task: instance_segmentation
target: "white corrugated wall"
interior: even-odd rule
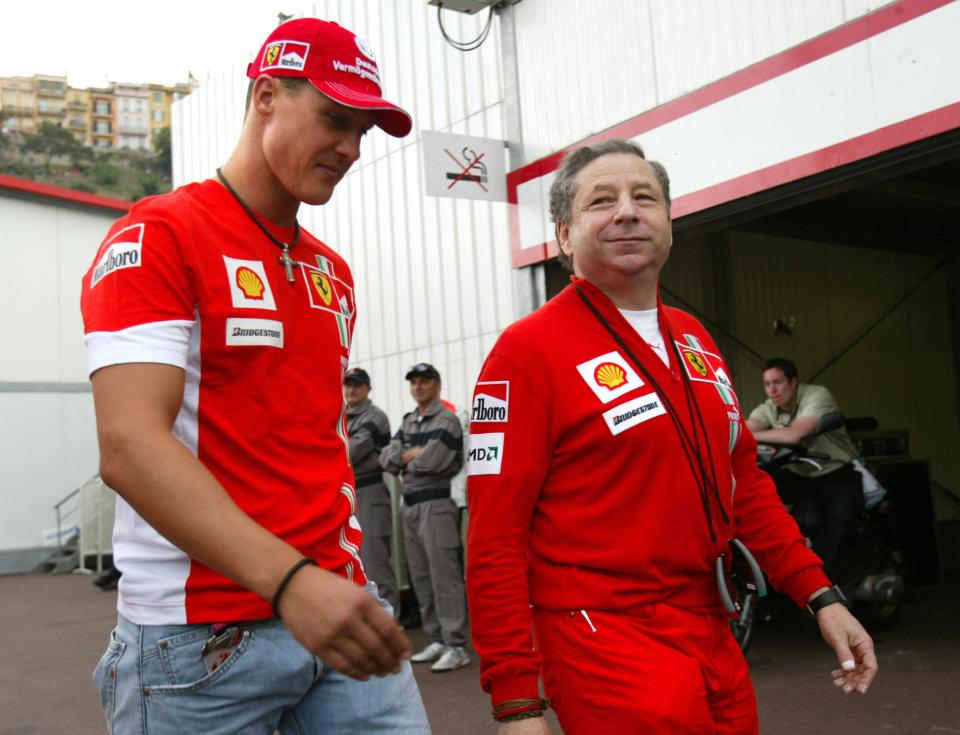
[[[524,146],[527,160],[535,160],[685,94],[890,3],[877,0],[622,0],[587,2],[581,0],[523,0],[515,6],[520,93],[522,102]]]
[[[0,254],[7,276],[0,294],[0,308],[7,317],[5,345],[0,354],[0,557],[9,550],[40,547],[45,533],[55,527],[54,505],[97,472],[98,456],[92,396],[87,378],[79,304],[82,279],[110,225],[121,213],[97,208],[66,205],[53,199],[30,199],[0,194]]]

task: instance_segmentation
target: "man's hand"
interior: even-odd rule
[[[405,466],[414,459],[420,456],[423,450],[423,447],[413,447],[403,452],[401,456],[401,464]]]
[[[552,735],[552,731],[544,717],[537,717],[503,723],[499,724],[498,735]]]
[[[865,694],[878,672],[878,666],[872,639],[862,626],[842,604],[831,604],[818,611],[816,617],[822,637],[834,650],[842,667],[831,672],[835,685],[846,694],[856,691]]]
[[[398,623],[361,587],[329,571],[312,566],[300,570],[290,582],[280,599],[280,612],[289,631],[305,647],[337,670],[355,679],[366,680],[372,675],[382,676],[399,672],[401,662],[411,655],[411,644]]]

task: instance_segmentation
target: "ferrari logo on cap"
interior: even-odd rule
[[[684,354],[688,362],[701,377],[706,377],[708,372],[707,368],[701,356],[697,353],[692,351],[684,350]]]
[[[313,286],[325,305],[330,306],[333,294],[330,282],[328,278],[325,274],[312,270],[309,274]]]
[[[264,61],[267,66],[271,66],[274,65],[280,53],[281,47],[281,43],[269,46],[264,56]]]
[[[311,44],[305,42],[285,40],[279,40],[267,47],[261,63],[260,71],[276,68],[284,69],[290,71],[304,71]]]

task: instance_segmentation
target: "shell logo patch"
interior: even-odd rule
[[[237,259],[223,256],[233,308],[247,308],[276,311],[276,306],[273,294],[262,261]]]
[[[239,267],[236,272],[236,283],[247,299],[263,300],[264,286],[263,282],[255,272],[246,267]]]
[[[688,350],[684,350],[684,356],[693,369],[702,377],[706,377],[708,373],[707,367],[702,357],[698,353]]]
[[[594,372],[594,378],[599,385],[603,386],[609,390],[613,390],[623,385],[626,381],[626,375],[624,369],[615,363],[607,362],[599,365]]]
[[[332,303],[333,291],[329,279],[325,274],[317,271],[310,271],[309,275],[312,285],[323,302],[327,307]]]
[[[606,404],[623,395],[644,385],[643,381],[626,360],[619,352],[613,351],[587,361],[576,366],[577,370],[586,384],[602,403]]]

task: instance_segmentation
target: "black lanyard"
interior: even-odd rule
[[[680,439],[686,460],[696,483],[701,502],[706,518],[712,542],[716,544],[717,538],[714,530],[710,502],[710,493],[715,497],[724,523],[730,524],[719,495],[715,472],[708,437],[699,407],[694,399],[692,387],[681,362],[680,356],[668,327],[666,337],[671,345],[684,386],[684,392],[693,433],[693,439],[683,425],[679,413],[664,391],[646,368],[590,300],[578,284],[574,284],[578,294],[592,313],[626,354],[636,368],[656,390],[663,403]],[[703,451],[697,429],[698,424],[703,438],[709,469],[709,475],[704,464]]]

